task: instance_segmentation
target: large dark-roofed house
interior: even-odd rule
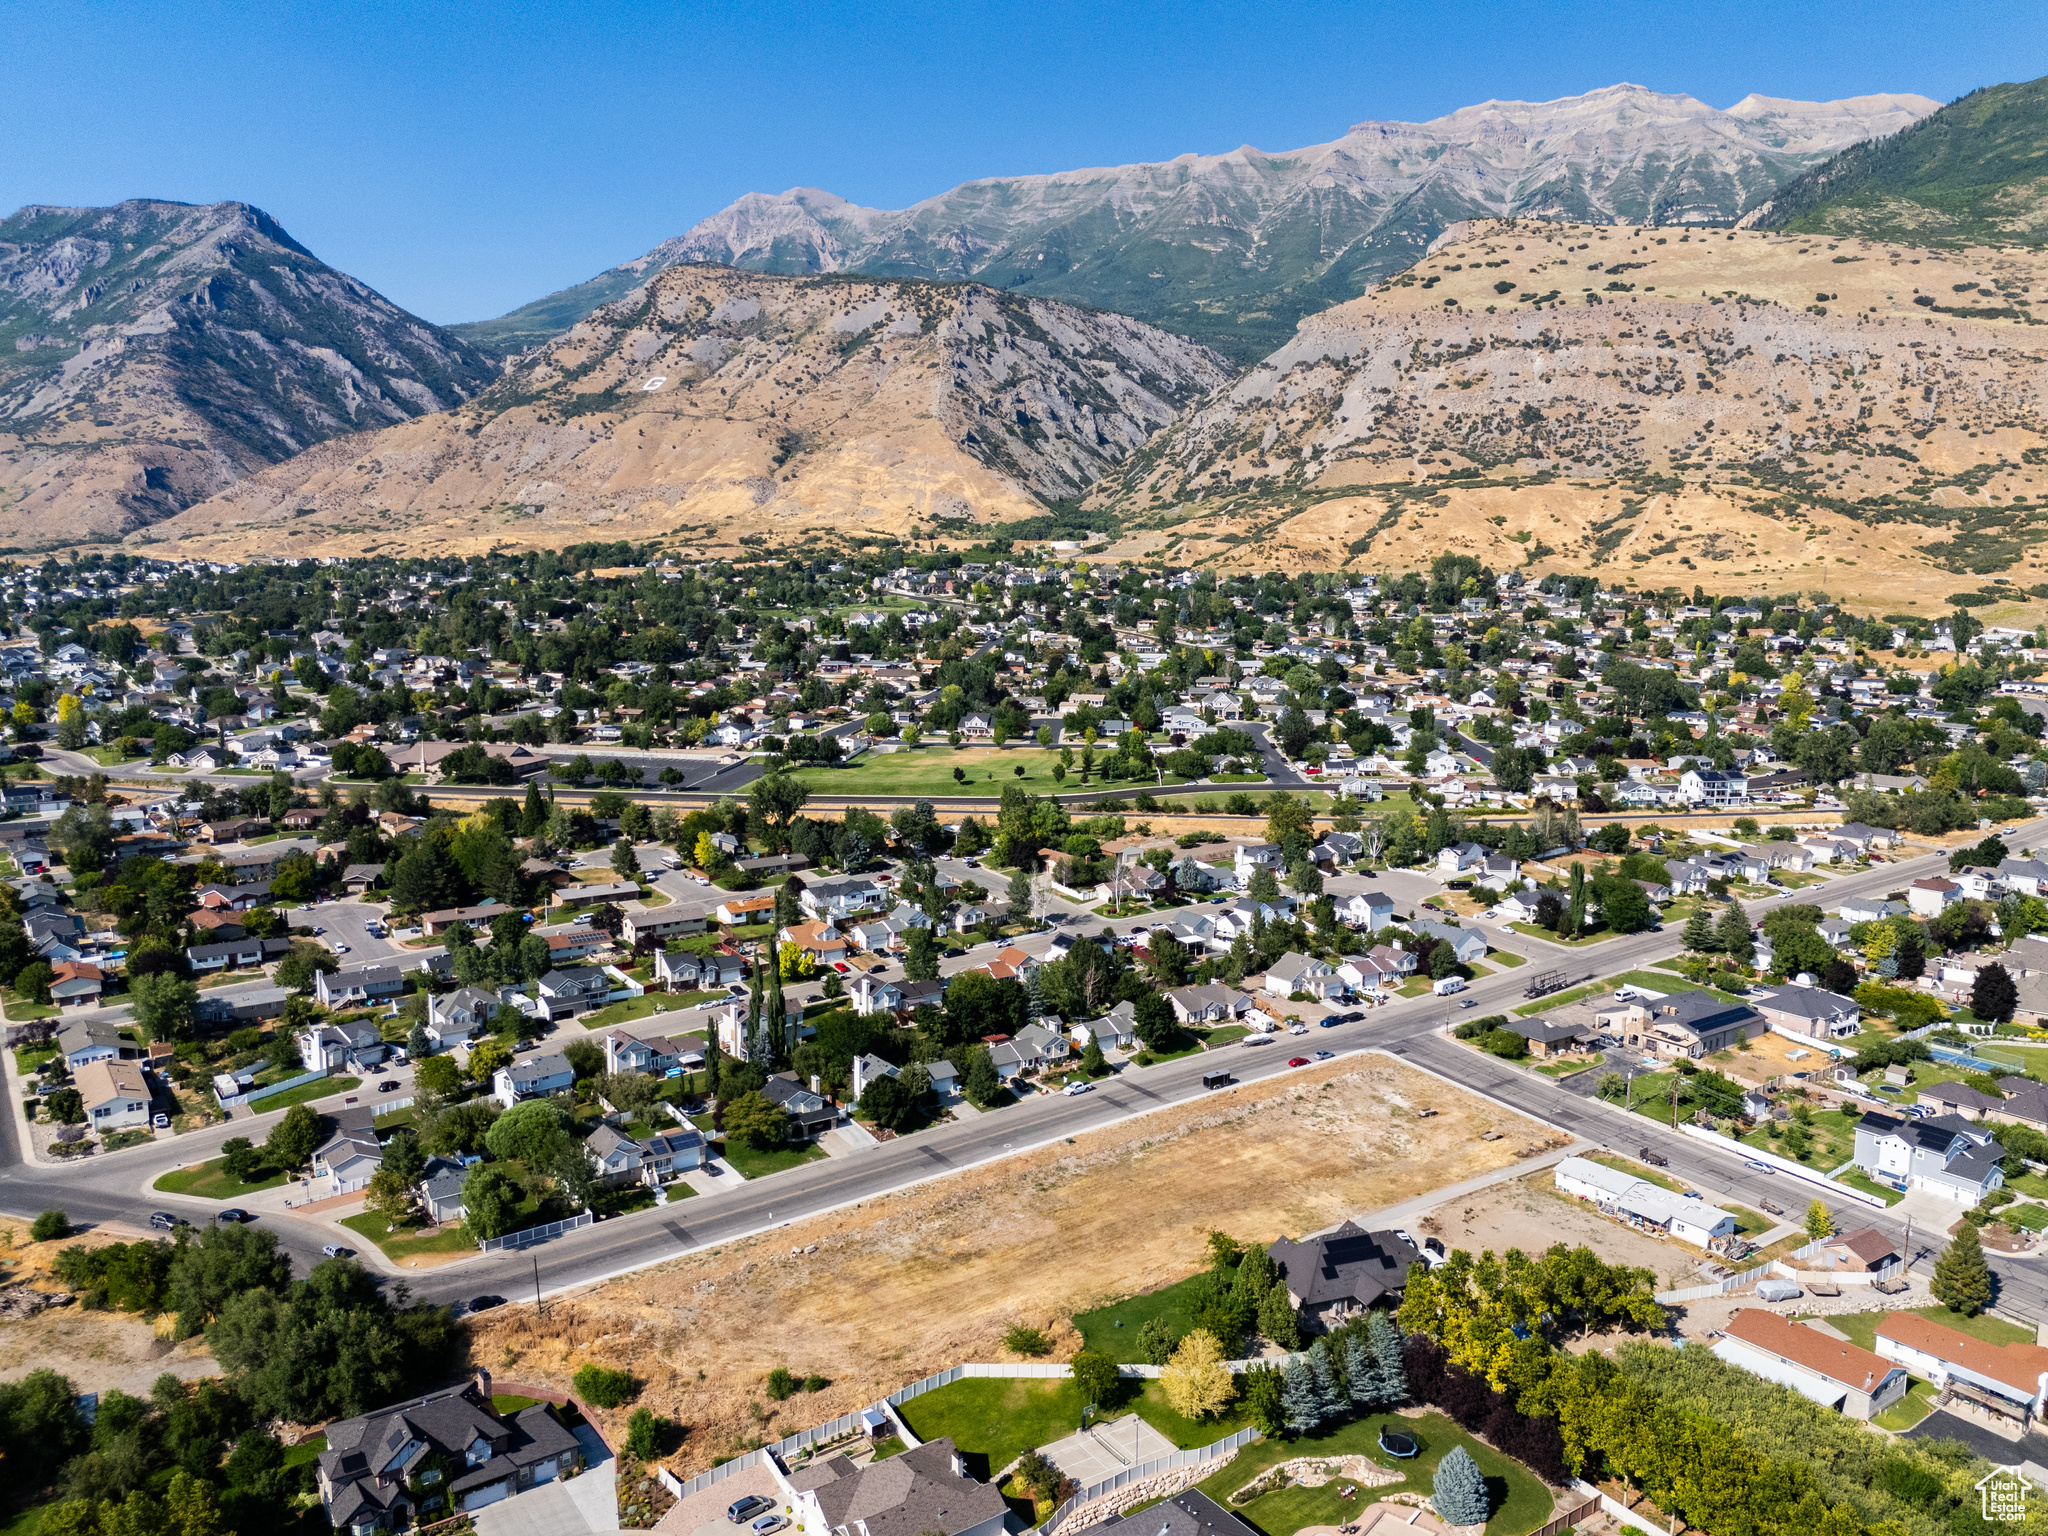
[[[1255,1536],[1253,1529],[1235,1514],[1197,1490],[1191,1489],[1170,1497],[1135,1514],[1111,1520],[1080,1532],[1076,1536],[1103,1536],[1114,1527],[1118,1536]]]
[[[1326,1327],[1342,1321],[1403,1290],[1409,1268],[1421,1258],[1415,1247],[1391,1231],[1369,1232],[1348,1221],[1330,1233],[1296,1242],[1281,1240],[1267,1250],[1304,1320]]]
[[[331,1526],[358,1536],[432,1521],[485,1506],[574,1470],[582,1453],[576,1437],[554,1417],[548,1404],[535,1404],[506,1419],[492,1410],[489,1374],[480,1370],[472,1381],[332,1425],[327,1432],[327,1449],[318,1457],[318,1486]]]
[[[1001,1536],[1008,1505],[994,1486],[970,1478],[952,1438],[941,1438],[861,1468],[839,1454],[789,1473],[787,1484],[796,1494],[800,1527],[839,1536]]]

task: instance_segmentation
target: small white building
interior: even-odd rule
[[[1713,1241],[1735,1235],[1736,1217],[1699,1199],[1685,1198],[1637,1176],[1583,1158],[1567,1157],[1555,1167],[1555,1186],[1562,1191],[1595,1204],[1602,1212],[1638,1226],[1654,1228],[1705,1249]]]

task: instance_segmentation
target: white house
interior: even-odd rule
[[[1341,988],[1332,966],[1322,960],[1290,951],[1274,962],[1265,975],[1262,990],[1268,995],[1284,999],[1300,992],[1316,1000],[1326,999]]]
[[[1912,1312],[1886,1312],[1876,1329],[1876,1353],[1941,1388],[1953,1388],[1966,1402],[1990,1400],[1988,1406],[2023,1420],[2040,1417],[2048,1408],[2048,1347],[2025,1343],[1992,1344],[1955,1331]]]
[[[492,1096],[508,1110],[523,1099],[572,1089],[575,1079],[573,1070],[565,1056],[558,1053],[534,1055],[498,1069],[494,1075]]]
[[[1950,904],[1963,899],[1963,889],[1955,882],[1939,876],[1914,880],[1907,888],[1906,895],[1908,907],[1915,915],[1925,918],[1935,917]]]
[[[1738,1227],[1734,1215],[1698,1200],[1689,1200],[1631,1174],[1583,1158],[1567,1157],[1556,1166],[1554,1180],[1557,1189],[1592,1203],[1604,1212],[1636,1226],[1653,1228],[1704,1249],[1716,1240],[1732,1236]]]
[[[1336,898],[1334,904],[1338,919],[1348,926],[1368,932],[1376,932],[1393,925],[1395,918],[1394,900],[1383,891],[1373,890]]]

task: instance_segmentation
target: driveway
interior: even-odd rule
[[[774,1475],[766,1465],[757,1464],[683,1498],[660,1519],[652,1530],[665,1536],[748,1536],[748,1526],[726,1520],[726,1508],[741,1498],[757,1495],[773,1500],[777,1510],[786,1510],[786,1500]]]
[[[607,1455],[573,1478],[555,1481],[510,1497],[477,1512],[473,1518],[478,1536],[582,1536],[619,1530],[615,1462]],[[593,1453],[589,1441],[585,1441],[586,1456]]]

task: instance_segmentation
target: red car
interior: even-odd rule
[[[1290,1067],[1303,1067],[1309,1064],[1308,1058],[1298,1056],[1290,1059],[1286,1064]]]
[[[834,969],[841,974],[850,974],[851,969],[845,962],[835,961],[832,964]]]

